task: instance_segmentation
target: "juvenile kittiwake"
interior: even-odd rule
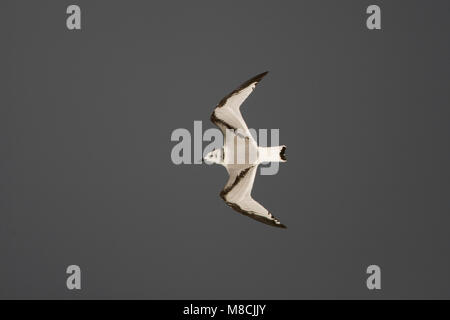
[[[224,188],[220,193],[221,198],[232,208],[238,212],[269,225],[277,227],[286,228],[286,226],[282,224],[266,209],[251,197],[251,193],[258,165],[263,162],[286,162],[285,151],[287,146],[265,147],[260,147],[253,138],[240,112],[240,106],[251,93],[259,81],[269,72],[265,72],[256,76],[245,82],[235,90],[221,100],[214,110],[211,116],[211,121],[222,131],[224,138],[224,144],[222,148],[209,152],[204,158],[205,161],[223,165],[228,172],[229,178]]]

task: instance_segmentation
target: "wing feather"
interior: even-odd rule
[[[268,72],[264,72],[248,80],[242,84],[236,89],[221,100],[214,110],[211,116],[211,121],[216,125],[217,125],[224,135],[226,134],[226,129],[236,130],[240,134],[244,135],[254,141],[244,120],[240,111],[240,105],[244,102],[254,89],[259,82]]]
[[[229,168],[230,177],[226,185],[220,195],[227,204],[236,211],[256,220],[275,227],[287,228],[265,208],[251,197],[251,193],[257,170],[257,165],[248,167],[239,169],[237,168],[230,170]]]
[[[256,220],[272,226],[286,228],[286,226],[282,224],[266,209],[251,197],[251,193],[257,170],[257,165],[244,165],[233,164],[226,166],[229,175],[229,179],[220,194],[223,200],[236,211]],[[236,135],[241,135],[249,139],[256,149],[257,145],[250,133],[240,111],[240,107],[261,80],[268,72],[264,72],[246,81],[236,89],[221,100],[214,110],[211,116],[211,120],[222,132],[225,138],[227,133],[227,129],[234,130]]]

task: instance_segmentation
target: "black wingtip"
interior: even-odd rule
[[[252,80],[255,80],[253,81],[251,82],[256,82],[254,81],[258,82],[263,78],[269,73],[269,71],[265,71],[265,72],[259,74],[255,76]]]
[[[223,98],[216,107],[217,108],[219,108],[223,106],[227,102],[228,98],[237,93],[243,89],[247,88],[251,84],[256,82],[256,84],[266,75],[267,75],[269,71],[265,71],[265,72],[259,74],[246,81],[243,83],[237,88],[232,92]]]
[[[236,91],[240,90],[247,87],[251,84],[256,82],[257,83],[261,81],[263,77],[264,78],[267,75],[269,71],[265,71],[265,72],[259,74],[253,77],[242,84]]]
[[[275,227],[283,229],[287,229],[287,226],[281,223],[272,222],[270,225]]]

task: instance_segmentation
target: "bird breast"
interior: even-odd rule
[[[224,146],[224,164],[233,165],[252,165],[258,163],[258,149],[256,145],[250,138],[234,135],[230,137],[227,137]]]

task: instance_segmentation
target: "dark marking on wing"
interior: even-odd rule
[[[251,166],[241,171],[232,184],[232,185],[229,186],[223,189],[220,194],[221,198],[226,202],[228,201],[225,198],[228,193],[240,182],[240,180],[244,178],[245,176],[253,166]]]
[[[268,71],[262,73],[257,75],[243,83],[236,89],[228,95],[222,99],[219,103],[216,108],[219,108],[225,105],[228,99],[232,96],[238,93],[242,90],[249,86],[251,84],[255,82],[258,83],[264,76],[268,74]]]
[[[215,125],[221,124],[227,128],[231,130],[235,130],[237,129],[233,127],[224,121],[218,118],[215,114],[215,112],[213,112],[210,118],[210,119]]]
[[[241,133],[240,134],[239,130],[230,125],[226,122],[221,119],[218,118],[215,114],[215,112],[213,112],[210,118],[210,119],[214,124],[220,128],[220,124],[224,126],[228,129],[233,131],[235,135],[245,139],[249,139],[249,137],[245,136]],[[226,132],[223,132],[224,136]]]
[[[259,215],[252,213],[253,212],[243,210],[240,206],[234,203],[229,202],[225,201],[228,206],[229,206],[236,211],[251,218],[268,225],[272,226],[286,229],[287,227],[283,224],[279,223],[278,225],[275,221],[278,221],[270,212],[268,213],[270,217],[274,218],[276,220],[269,219]]]

